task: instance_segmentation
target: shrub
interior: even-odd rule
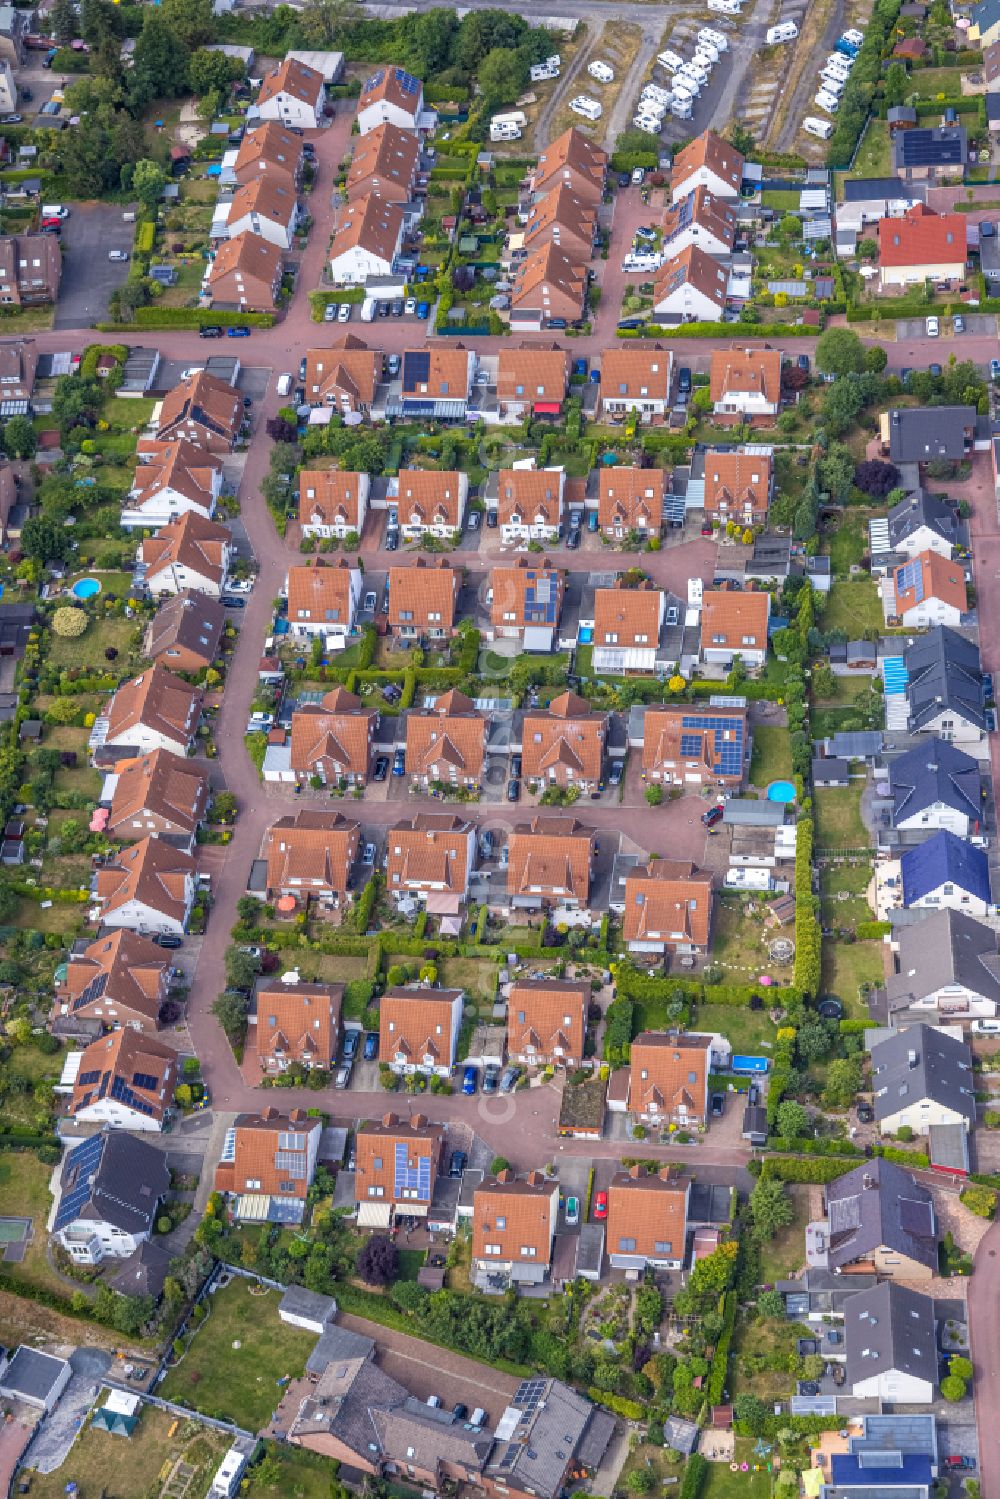
[[[957,1403],[963,1399],[967,1389],[966,1382],[957,1376],[949,1374],[940,1382],[940,1391],[943,1398],[950,1403]]]
[[[53,632],[63,638],[76,638],[82,635],[87,628],[88,620],[86,613],[81,609],[65,606],[56,610],[51,622]]]
[[[960,1199],[964,1206],[976,1215],[986,1219],[992,1219],[996,1213],[997,1201],[997,1192],[990,1187],[979,1185],[971,1185],[964,1188],[960,1195]]]

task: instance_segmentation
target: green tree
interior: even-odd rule
[[[839,437],[849,430],[864,404],[863,395],[857,383],[849,378],[839,378],[828,388],[823,400],[821,420],[829,435],[834,438]],[[848,330],[834,329],[829,331],[839,332]]]
[[[749,1208],[756,1232],[762,1238],[769,1238],[792,1221],[795,1210],[782,1181],[762,1178],[756,1184],[749,1200]]]
[[[796,1037],[796,1046],[800,1060],[807,1065],[821,1060],[828,1056],[833,1044],[833,1039],[827,1026],[819,1021],[813,1021],[803,1025],[799,1030]]]
[[[195,52],[188,61],[188,80],[191,88],[196,95],[202,95],[214,90],[226,94],[233,83],[239,80],[243,73],[243,65],[239,58],[231,58],[222,53],[202,49]]]
[[[456,59],[461,67],[470,72],[476,71],[480,63],[490,51],[500,48],[511,49],[518,47],[528,30],[528,24],[520,15],[501,9],[486,9],[467,12],[459,27],[455,50]]]
[[[486,110],[511,102],[522,93],[528,81],[528,66],[522,54],[505,46],[492,49],[482,60],[477,71],[477,79]]]
[[[780,238],[787,243],[793,242],[802,236],[802,223],[795,214],[785,214],[779,223],[777,231]]]
[[[770,1318],[783,1318],[785,1314],[785,1305],[783,1295],[776,1290],[772,1289],[761,1293],[757,1296],[757,1311],[760,1316]]]
[[[168,179],[165,172],[157,162],[147,159],[142,159],[136,163],[133,174],[132,190],[148,211],[154,211]]]
[[[20,549],[24,556],[46,564],[56,561],[64,561],[70,554],[70,538],[68,532],[45,515],[31,516],[23,524],[20,543]]]
[[[890,63],[886,71],[884,81],[884,100],[887,107],[892,108],[902,104],[906,96],[908,77],[906,69],[903,63],[897,60]]]
[[[627,1485],[632,1492],[639,1494],[646,1494],[651,1492],[656,1483],[656,1477],[651,1469],[644,1466],[635,1468],[628,1474]]]
[[[347,32],[364,18],[363,7],[355,0],[308,0],[298,14],[298,26],[307,47],[328,49],[343,41]]]
[[[735,124],[729,127],[728,136],[735,149],[745,157],[752,156],[757,147],[756,139],[751,131],[746,126]]]
[[[971,1360],[963,1356],[955,1355],[950,1358],[948,1367],[950,1375],[968,1382],[973,1378],[974,1369]]]
[[[11,418],[5,425],[3,431],[3,449],[9,457],[23,460],[32,458],[36,453],[37,442],[33,424],[27,416],[18,415]]]
[[[212,1006],[212,1012],[229,1037],[240,1037],[245,1029],[249,1011],[250,997],[229,989],[218,996]]]
[[[656,784],[649,784],[645,791],[645,798],[648,804],[652,807],[658,806],[662,804],[664,794],[662,785]]]
[[[741,1394],[736,1396],[733,1405],[733,1416],[735,1421],[747,1426],[751,1435],[758,1436],[764,1433],[769,1412],[768,1407],[757,1397],[751,1394]]]
[[[224,961],[227,980],[230,987],[236,989],[250,990],[260,969],[260,961],[251,954],[237,947],[230,947],[226,952]]]
[[[503,1156],[497,1155],[492,1159],[490,1167],[490,1173],[495,1176],[505,1171],[510,1169],[510,1162]]]
[[[183,44],[188,53],[212,41],[214,33],[214,23],[212,11],[212,0],[162,0],[161,8],[165,19],[170,27]],[[147,24],[150,12],[146,10]]]
[[[860,1089],[861,1081],[861,1063],[859,1058],[852,1057],[836,1059],[829,1066],[826,1083],[822,1095],[822,1101],[828,1108],[846,1108],[850,1106]]]
[[[864,361],[864,347],[859,337],[852,329],[842,326],[835,326],[826,329],[818,339],[815,352],[816,365],[821,372],[838,376],[861,372]]]
[[[200,8],[203,0],[163,0],[162,5],[145,7],[143,28],[136,42],[133,74],[136,88],[144,100],[182,95],[188,88],[188,54],[194,42],[188,40],[166,12],[178,6]],[[210,16],[210,0],[206,1]]]
[[[997,1203],[997,1194],[995,1190],[987,1185],[971,1184],[964,1188],[961,1195],[961,1201],[969,1210],[978,1216],[989,1219],[995,1215]]]
[[[866,373],[882,374],[887,367],[888,357],[886,349],[880,345],[866,346],[864,360],[864,369]]]
[[[857,253],[860,258],[864,260],[876,260],[878,257],[878,243],[876,239],[868,237],[864,237],[858,244],[857,249]]]
[[[834,441],[818,461],[818,477],[821,488],[828,493],[836,501],[842,501],[848,493],[853,483],[856,464],[852,452],[843,444]]]
[[[50,33],[60,46],[66,46],[78,36],[78,16],[73,0],[55,0],[49,12],[47,24]]]
[[[809,1117],[805,1107],[793,1100],[785,1100],[778,1107],[776,1120],[777,1132],[780,1137],[787,1139],[797,1139],[805,1135],[809,1122]]]
[[[940,1391],[943,1398],[950,1403],[957,1403],[965,1397],[967,1389],[966,1382],[958,1377],[950,1374],[940,1381]]]

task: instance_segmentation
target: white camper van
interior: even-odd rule
[[[674,117],[683,120],[690,120],[693,112],[692,101],[688,98],[679,95],[675,95],[671,105],[671,112]]]
[[[815,97],[814,101],[818,107],[830,114],[835,114],[839,108],[839,99],[834,95],[822,88]]]
[[[728,40],[724,33],[708,27],[703,27],[698,33],[697,41],[707,41],[714,45],[721,54],[728,50]]]
[[[683,64],[684,59],[680,55],[673,51],[668,49],[658,55],[656,61],[666,71],[670,73],[676,72]]]
[[[596,121],[601,117],[603,110],[602,106],[597,100],[585,95],[578,95],[570,103],[570,109],[579,115],[592,121]]]
[[[614,79],[614,71],[610,65],[606,62],[601,60],[595,60],[588,65],[588,73],[598,81],[605,84],[611,83]]]
[[[558,78],[560,75],[560,70],[558,66],[553,67],[548,61],[543,63],[534,65],[530,68],[530,80],[533,82],[539,82]]]
[[[808,133],[822,140],[830,139],[834,128],[832,122],[813,116],[808,116],[803,121],[803,129]]]
[[[836,97],[839,98],[845,86],[845,80],[838,76],[824,71],[820,76],[822,88]]]
[[[696,82],[688,77],[677,74],[674,79],[674,85],[673,90],[675,98],[685,99],[692,101],[700,95],[700,87]]]
[[[726,15],[736,16],[741,15],[742,9],[740,0],[707,0],[707,8],[711,11]]]
[[[798,27],[793,21],[780,23],[768,29],[765,38],[766,45],[777,45],[796,39],[798,35]]]
[[[699,36],[696,40],[694,57],[704,57],[710,60],[713,65],[719,62],[720,52],[713,42],[706,38]]]
[[[521,139],[522,132],[518,124],[508,117],[500,116],[492,118],[490,125],[490,139],[495,142]]]

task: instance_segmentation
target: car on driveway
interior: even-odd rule
[[[596,1220],[602,1220],[607,1218],[608,1212],[608,1195],[606,1191],[600,1191],[595,1194],[593,1206],[593,1218]]]
[[[713,1118],[721,1118],[725,1110],[725,1098],[724,1094],[720,1092],[712,1093],[711,1102],[711,1113]]]
[[[337,315],[337,319],[339,323],[345,323],[350,321],[352,311],[351,304],[347,302],[340,304],[339,311]]]
[[[965,332],[965,325],[964,318],[958,314],[953,317],[953,330],[955,334],[960,334]]]
[[[513,777],[508,780],[506,791],[506,797],[508,802],[515,803],[519,801],[520,797],[520,782],[517,777]]]
[[[324,312],[324,322],[331,323],[337,319],[339,312],[339,308],[337,304],[331,303],[326,305]]]
[[[379,1044],[379,1036],[377,1032],[371,1032],[366,1035],[363,1054],[365,1060],[372,1060],[377,1056]]]
[[[165,949],[176,949],[183,946],[183,938],[178,935],[170,933],[161,933],[153,936],[152,941],[157,945]]]
[[[508,1094],[512,1092],[521,1074],[521,1068],[512,1064],[505,1068],[501,1078],[499,1091],[504,1094]]]
[[[395,751],[393,760],[392,771],[393,776],[398,777],[402,777],[405,773],[405,749],[401,747]]]
[[[379,756],[376,761],[373,776],[374,782],[381,782],[386,780],[388,772],[389,763],[387,756]]]
[[[926,337],[938,337],[940,332],[939,318],[935,316],[927,316],[925,324]]]
[[[945,1457],[945,1466],[951,1469],[959,1469],[973,1471],[977,1469],[977,1462],[974,1458],[964,1455],[950,1455]]]
[[[363,607],[366,612],[375,612],[377,605],[377,596],[375,592],[370,590],[365,593]]]
[[[475,1066],[469,1065],[464,1068],[462,1084],[462,1093],[467,1096],[476,1094],[478,1083],[478,1071]]]
[[[719,805],[715,805],[702,814],[701,820],[704,825],[709,828],[713,827],[722,820],[724,813],[723,807]]]
[[[349,1029],[344,1033],[343,1052],[343,1056],[346,1061],[354,1058],[358,1049],[360,1034],[359,1030]]]
[[[206,339],[217,339],[224,337],[224,329],[219,325],[204,325],[199,330],[199,337]]]
[[[463,1150],[453,1150],[450,1155],[448,1175],[452,1178],[460,1178],[466,1168],[468,1160],[467,1152]]]
[[[565,1221],[568,1226],[572,1227],[578,1225],[580,1218],[580,1208],[579,1199],[575,1196],[569,1196],[566,1202],[565,1211]]]
[[[491,1094],[496,1092],[498,1086],[500,1074],[500,1070],[498,1066],[494,1064],[486,1067],[484,1071],[482,1083],[482,1090],[484,1094]]]

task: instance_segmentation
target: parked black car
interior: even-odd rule
[[[460,1178],[467,1166],[468,1162],[468,1157],[467,1152],[460,1150],[455,1150],[451,1152],[449,1163],[449,1177],[454,1178]]]

